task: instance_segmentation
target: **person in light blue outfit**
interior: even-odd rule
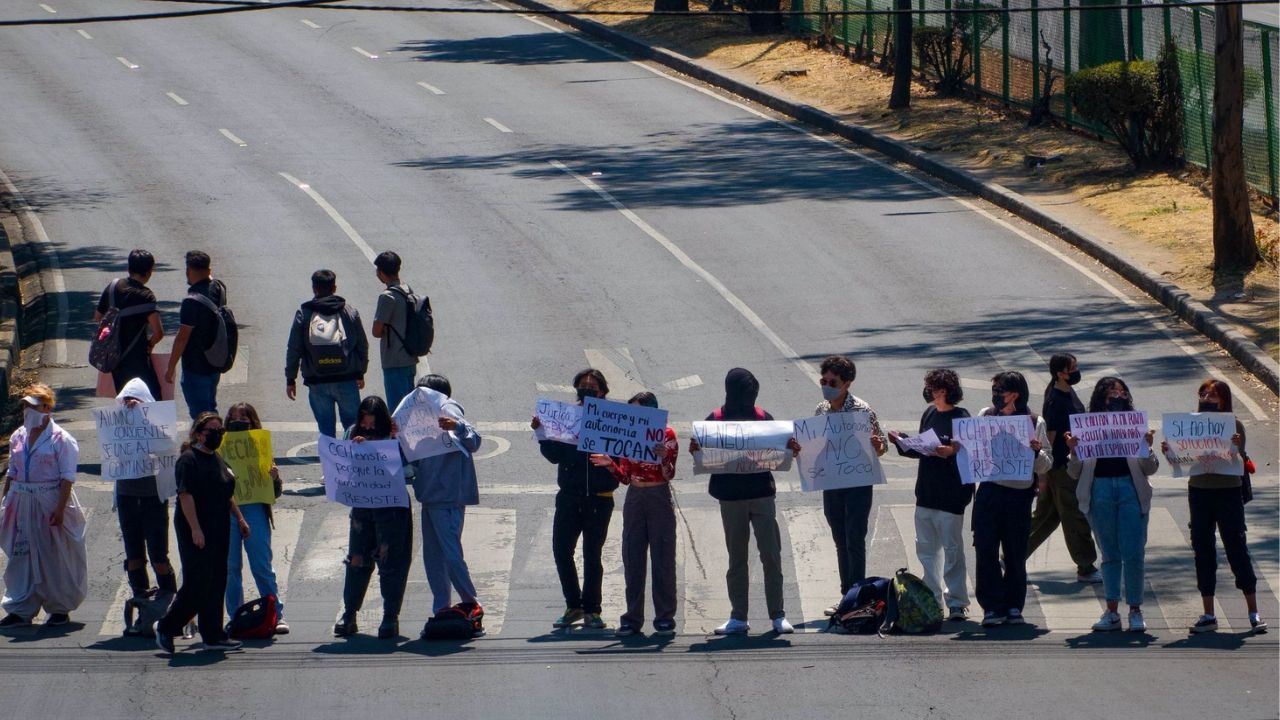
[[[428,583],[433,596],[433,612],[451,607],[452,593],[456,591],[460,599],[457,607],[478,623],[484,615],[463,553],[462,540],[466,506],[479,504],[478,484],[473,456],[481,444],[481,437],[465,417],[463,409],[451,396],[452,388],[446,377],[430,374],[419,379],[416,387],[429,389],[446,396],[439,422],[440,428],[448,433],[459,450],[415,461],[414,494],[424,507],[421,516],[423,556]]]
[[[272,506],[266,503],[245,503],[239,505],[242,514],[250,529],[249,537],[242,539],[237,527],[232,527],[227,567],[227,578],[225,600],[229,618],[245,602],[242,579],[243,559],[247,556],[251,573],[260,596],[273,595],[277,598],[278,619],[275,630],[277,634],[288,634],[290,630],[284,615],[284,601],[280,594],[276,573],[273,568],[273,553],[271,542],[274,525]],[[263,429],[256,409],[249,403],[238,403],[229,409],[224,422],[227,432],[233,432]],[[270,473],[278,497],[281,486],[277,468],[272,464]]]
[[[1147,446],[1147,456],[1142,458],[1118,457],[1101,457],[1082,460],[1077,453],[1080,439],[1068,431],[1064,436],[1069,452],[1067,473],[1078,480],[1076,495],[1080,510],[1087,516],[1102,556],[1101,571],[1107,608],[1093,628],[1097,633],[1122,630],[1121,617],[1118,610],[1122,592],[1129,607],[1128,617],[1130,632],[1145,632],[1147,628],[1141,609],[1144,592],[1145,555],[1152,488],[1149,478],[1159,467],[1158,458],[1151,451],[1155,431],[1148,431],[1143,440]],[[1088,407],[1089,413],[1134,411],[1132,397],[1126,384],[1117,377],[1105,377],[1097,382]]]

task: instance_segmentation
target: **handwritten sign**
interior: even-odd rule
[[[535,431],[535,436],[538,441],[551,440],[577,445],[583,410],[582,406],[546,399],[539,399],[535,407],[535,414],[541,425]]]
[[[883,484],[886,480],[877,455],[871,445],[872,426],[869,411],[858,411],[827,414],[796,420],[794,424],[794,433],[802,449],[796,463],[801,476],[801,489],[806,492]]]
[[[1035,453],[1029,448],[1035,427],[1028,415],[1011,416],[981,416],[954,420],[954,437],[961,447],[957,456],[962,482],[966,484],[997,480],[1014,481],[1029,481],[1033,478]]]
[[[1165,454],[1171,463],[1174,478],[1204,474],[1243,475],[1243,460],[1231,441],[1232,436],[1236,433],[1236,423],[1233,413],[1165,413],[1162,418],[1162,433],[1169,447],[1169,452]]]
[[[777,470],[785,471],[791,468],[792,454],[787,444],[794,434],[794,424],[788,421],[698,421],[693,423],[693,434],[701,449],[693,454],[694,474],[746,474]]]
[[[174,468],[178,455],[176,405],[172,400],[141,404],[129,409],[121,405],[93,410],[100,448],[102,479],[114,481],[155,476],[160,497],[170,497],[176,494]]]
[[[454,442],[452,434],[441,429],[439,425],[440,418],[445,416],[459,419],[451,409],[444,409],[444,403],[449,397],[430,388],[418,387],[403,399],[394,412],[393,417],[398,429],[397,436],[406,457],[410,461],[447,454],[462,449]]]
[[[351,507],[367,508],[410,507],[398,440],[365,441],[361,443],[340,440],[320,435],[318,446],[327,499]]]
[[[270,431],[258,429],[256,430],[227,432],[217,452],[223,459],[236,478],[234,496],[238,505],[260,503],[273,505],[276,499],[270,471],[273,464],[273,451]]]
[[[654,451],[654,447],[664,441],[668,418],[666,410],[622,403],[589,397],[584,400],[578,444],[578,450],[656,464],[662,461]]]
[[[1070,416],[1070,432],[1079,442],[1075,450],[1076,456],[1083,460],[1105,457],[1142,458],[1149,456],[1150,448],[1144,439],[1148,429],[1148,420],[1145,411],[1123,411],[1074,414]]]
[[[935,452],[941,447],[942,443],[934,430],[930,428],[923,433],[911,437],[899,435],[896,441],[897,445],[904,450],[916,452],[924,456],[934,456]]]

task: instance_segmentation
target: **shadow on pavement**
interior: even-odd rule
[[[722,651],[765,650],[788,648],[792,646],[791,642],[771,631],[758,635],[732,635],[709,637],[701,643],[692,643],[688,648],[687,652],[694,653],[706,653]]]
[[[1029,624],[1011,626],[1005,625],[992,628],[982,628],[979,624],[975,630],[965,630],[955,634],[951,639],[957,641],[1013,641],[1024,642],[1031,641],[1048,634],[1049,630]]]
[[[507,65],[544,65],[604,62],[617,63],[617,58],[573,40],[567,35],[548,31],[516,35],[460,39],[428,39],[404,43],[395,51],[416,53],[415,59],[425,62],[480,63]]]
[[[1236,650],[1246,646],[1246,640],[1254,636],[1254,632],[1248,631],[1234,633],[1227,633],[1215,632],[1190,635],[1184,638],[1164,644],[1162,647],[1172,649],[1199,649]]]
[[[1102,649],[1125,648],[1144,648],[1150,646],[1157,638],[1146,632],[1139,633],[1127,632],[1089,632],[1078,636],[1066,639],[1064,644],[1073,649]]]

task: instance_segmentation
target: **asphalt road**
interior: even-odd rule
[[[1095,591],[1075,585],[1059,538],[1033,560],[1033,628],[983,634],[973,622],[933,638],[849,638],[807,631],[784,639],[757,631],[748,639],[709,639],[704,631],[723,619],[722,555],[713,503],[682,460],[682,633],[670,643],[548,631],[560,608],[547,540],[554,476],[523,427],[538,396],[555,397],[586,362],[604,367],[617,396],[652,387],[678,423],[701,418],[722,399],[721,378],[730,366],[750,367],[762,383],[761,404],[781,419],[808,415],[819,398],[813,368],[828,353],[849,353],[859,364],[855,389],[892,428],[915,429],[923,372],[939,365],[958,369],[977,411],[996,371],[1024,370],[1039,401],[1048,356],[1062,348],[1078,354],[1086,381],[1119,372],[1151,415],[1193,409],[1195,386],[1209,373],[1232,381],[1260,469],[1249,522],[1265,615],[1277,621],[1277,402],[1221,353],[1132,288],[1076,251],[994,210],[713,92],[524,18],[294,10],[165,21],[0,30],[0,166],[33,210],[5,224],[40,240],[46,286],[65,289],[27,358],[62,393],[58,418],[82,440],[81,500],[90,508],[91,595],[67,632],[33,629],[0,637],[0,705],[14,716],[379,717],[424,709],[458,717],[819,717],[837,713],[873,717],[1076,717],[1105,708],[1123,717],[1276,716],[1277,635],[1247,636],[1240,601],[1222,570],[1219,597],[1231,628],[1212,637],[1186,638],[1195,603],[1183,484],[1164,471],[1155,479],[1148,635],[1095,637],[1086,630],[1099,611]],[[276,545],[293,635],[225,658],[190,650],[169,661],[140,643],[110,638],[122,558],[108,487],[96,478],[91,415],[95,374],[85,363],[94,300],[134,246],[150,248],[162,262],[153,282],[171,336],[184,289],[182,252],[208,250],[243,327],[240,365],[224,379],[220,406],[251,399],[272,431],[289,480]],[[282,366],[287,327],[316,267],[335,269],[341,293],[370,317],[379,287],[368,258],[385,248],[405,257],[404,279],[431,295],[439,327],[430,370],[444,373],[486,438],[480,467],[484,507],[469,519],[468,552],[485,570],[481,594],[500,625],[466,646],[333,641],[327,634],[340,596],[344,515],[320,496],[308,406],[285,399]],[[835,570],[817,499],[781,477],[788,615],[817,631]],[[881,575],[915,561],[909,522],[914,466],[891,458],[878,497],[870,570]],[[121,0],[22,1],[0,5],[0,18],[156,10],[156,4]],[[426,615],[426,590],[416,567],[401,628],[411,638]],[[605,588],[614,607],[621,587],[615,556]]]

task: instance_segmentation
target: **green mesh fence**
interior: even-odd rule
[[[1185,107],[1185,154],[1189,162],[1208,168],[1211,155],[1214,66],[1214,12],[1204,8],[1144,8],[1139,0],[1131,0],[1133,8],[1081,12],[1080,6],[1115,4],[1115,0],[978,0],[980,7],[991,7],[992,13],[949,16],[916,14],[912,20],[918,25],[943,26],[951,16],[956,23],[971,23],[974,71],[969,87],[986,96],[1029,109],[1040,101],[1046,57],[1052,62],[1054,78],[1050,106],[1055,116],[1077,126],[1101,133],[1106,131],[1075,116],[1064,94],[1064,76],[1081,68],[1124,59],[1156,60],[1166,37],[1173,40],[1178,48]],[[1279,48],[1276,28],[1245,21],[1243,39],[1245,56],[1244,161],[1249,184],[1260,192],[1277,198],[1280,139],[1277,135],[1276,88]],[[895,19],[889,16],[818,15],[792,16],[793,31],[808,34],[825,34],[859,58],[884,53]],[[792,10],[834,14],[846,10],[891,10],[895,0],[792,0]],[[952,10],[954,0],[911,0],[917,10]],[[1001,13],[1003,8],[1035,8],[1034,12]],[[972,4],[972,0],[955,0],[955,7]]]

